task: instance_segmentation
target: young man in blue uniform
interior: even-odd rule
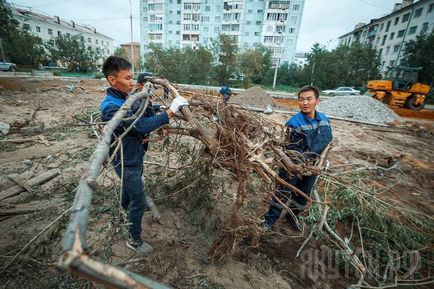
[[[169,123],[169,119],[178,112],[181,106],[188,105],[188,103],[183,97],[178,97],[173,100],[169,109],[158,114],[155,113],[155,109],[150,102],[144,114],[135,124],[122,140],[122,147],[123,155],[121,158],[121,150],[118,151],[112,163],[118,176],[121,177],[123,168],[123,189],[121,197],[121,206],[127,211],[128,219],[128,231],[129,237],[126,244],[131,249],[138,253],[144,253],[152,251],[152,247],[143,241],[141,237],[142,228],[141,223],[144,212],[147,207],[145,192],[143,190],[142,176],[143,168],[143,158],[148,146],[147,142],[143,142],[147,134],[161,127],[165,124]],[[130,93],[133,89],[133,76],[131,70],[131,64],[126,60],[122,58],[114,56],[109,56],[103,64],[103,72],[111,87],[107,89],[107,95],[100,106],[102,121],[109,121],[121,107]],[[112,138],[112,142],[126,130],[132,124],[133,119],[122,121],[115,130]],[[127,116],[132,116],[140,106],[134,103],[132,109],[127,112]],[[109,153],[113,154],[113,147]]]
[[[296,151],[302,154],[309,160],[316,160],[323,150],[332,140],[332,130],[327,116],[320,112],[316,111],[316,107],[319,103],[319,89],[313,86],[304,86],[298,93],[298,102],[301,111],[292,117],[285,125],[288,131],[288,144],[285,149]],[[286,204],[289,200],[289,207],[293,214],[286,213],[285,217],[296,230],[302,231],[302,226],[297,216],[305,210],[307,202],[304,198],[285,186],[278,184],[274,194],[268,211],[265,215],[261,226],[266,230],[270,230],[275,222],[278,220],[282,212],[283,207],[281,203]],[[280,168],[279,176],[292,185],[299,189],[307,195],[310,196],[314,184],[317,176],[303,176],[290,178],[286,170]]]
[[[223,97],[224,104],[227,104],[232,93],[228,85],[224,84],[223,85],[220,90],[219,93],[220,91],[220,93]]]

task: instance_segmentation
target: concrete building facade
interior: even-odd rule
[[[142,52],[147,51],[151,43],[159,44],[165,47],[193,47],[197,45],[210,46],[213,39],[217,39],[221,33],[229,35],[236,40],[240,49],[254,48],[260,45],[270,48],[272,52],[273,63],[289,63],[293,61],[303,12],[304,0],[285,1],[281,0],[234,0],[230,1],[214,0],[140,0],[140,19]]]
[[[377,50],[381,58],[381,68],[383,72],[387,70],[387,67],[399,66],[403,56],[403,51],[405,47],[405,43],[411,40],[415,40],[417,35],[423,33],[432,33],[434,28],[434,0],[421,0],[417,1],[409,0],[405,0],[401,3],[396,3],[391,13],[380,18],[371,20],[369,24],[361,23],[357,24],[353,31],[339,37],[340,45],[350,45],[355,42],[363,43]]]
[[[125,43],[120,45],[121,48],[124,52],[126,57],[130,62],[131,60],[131,46],[133,50],[133,62],[135,67],[140,67],[140,43],[138,42],[128,42],[130,43]]]
[[[97,47],[99,49],[103,58],[113,54],[113,39],[98,32],[95,28],[76,23],[72,20],[70,21],[66,21],[56,16],[51,16],[21,8],[11,5],[13,16],[19,23],[20,26],[26,29],[32,34],[41,38],[45,42],[50,40],[60,35],[80,35],[84,40],[86,44],[96,49]]]

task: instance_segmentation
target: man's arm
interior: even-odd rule
[[[142,117],[137,121],[132,129],[132,131],[143,135],[151,132],[159,128],[163,125],[169,122],[169,116],[167,112],[163,112],[154,116],[146,117]],[[104,108],[101,115],[103,120],[107,121],[113,118],[113,117],[120,107],[114,105]],[[116,131],[123,131],[129,127],[133,122],[135,120],[125,120],[120,123],[116,129]]]
[[[289,143],[286,147],[287,150],[291,150],[296,151],[300,153],[302,153],[306,151],[306,138],[305,134],[298,129],[291,126],[287,128],[288,132],[287,133],[287,140]]]

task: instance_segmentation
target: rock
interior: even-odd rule
[[[0,122],[0,134],[5,135],[9,133],[10,129],[10,125],[8,123]]]
[[[273,112],[273,108],[269,105],[267,105],[265,111],[264,109],[264,114],[271,114]]]
[[[24,127],[20,129],[20,133],[22,133],[25,135],[34,135],[43,133],[45,129],[45,127],[44,123],[40,123],[39,125],[35,126],[28,127]]]

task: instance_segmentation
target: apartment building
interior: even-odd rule
[[[421,0],[417,1],[409,0],[405,0],[401,3],[396,3],[391,13],[377,19],[372,19],[369,24],[361,23],[357,24],[353,31],[339,37],[340,45],[350,45],[355,42],[363,43],[376,49],[381,57],[381,66],[383,72],[390,66],[398,66],[402,60],[405,43],[411,40],[415,40],[416,36],[421,33],[432,33],[434,28],[434,0]]]
[[[221,33],[229,35],[237,42],[240,49],[254,48],[260,45],[270,48],[272,52],[273,63],[288,63],[293,62],[305,0],[284,1],[280,0],[234,0],[230,1],[214,0],[140,0],[140,20],[142,51],[146,51],[151,43],[163,45],[165,47],[194,47],[198,45],[210,46],[213,39],[217,39]]]
[[[73,21],[66,21],[57,16],[51,16],[18,7],[18,6],[11,5],[13,16],[19,23],[20,26],[26,29],[34,35],[39,37],[44,41],[48,41],[60,35],[80,35],[84,40],[86,44],[94,48],[98,48],[101,52],[103,58],[113,53],[113,39],[105,35],[98,32],[95,28],[76,23]]]

